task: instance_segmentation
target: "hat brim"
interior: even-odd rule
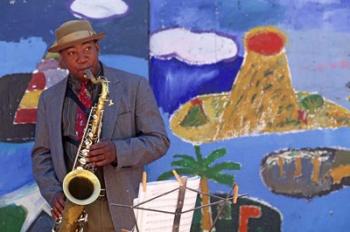
[[[90,37],[79,38],[70,41],[66,43],[59,44],[58,45],[56,41],[48,50],[48,52],[59,52],[67,48],[72,46],[77,43],[82,43],[95,40],[100,40],[104,38],[105,34],[106,33],[101,32],[94,35],[88,36]]]

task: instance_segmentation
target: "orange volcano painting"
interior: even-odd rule
[[[287,132],[320,128],[336,128],[350,125],[350,111],[331,102],[319,95],[306,92],[296,92],[292,85],[292,79],[286,54],[284,49],[287,39],[284,33],[275,27],[258,27],[249,31],[244,38],[246,51],[243,63],[230,92],[198,96],[180,107],[171,117],[171,128],[176,135],[185,140],[195,143],[201,143],[237,137],[268,133]],[[189,123],[189,118],[198,123],[194,124]]]

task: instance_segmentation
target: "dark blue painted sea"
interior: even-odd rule
[[[225,92],[231,90],[232,84],[241,65],[243,60],[243,58],[239,56],[231,60],[227,60],[212,64],[200,65],[191,65],[173,58],[167,60],[163,60],[153,57],[150,59],[150,75],[149,79],[155,94],[158,104],[164,112],[173,113],[178,107],[197,95],[212,93],[216,93]]]

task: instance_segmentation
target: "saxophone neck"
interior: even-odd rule
[[[86,69],[84,72],[84,77],[89,80],[94,84],[100,84],[102,88],[101,91],[100,96],[100,100],[107,100],[109,93],[108,79],[107,81],[106,78],[102,76],[97,77],[97,78],[95,77],[90,69]]]
[[[100,98],[105,101],[108,100],[109,94],[109,86],[108,81],[103,77],[101,77],[97,80],[99,80],[99,84],[100,83],[102,88],[101,89]]]
[[[97,78],[95,77],[90,69],[86,69],[84,72],[84,78],[89,80],[94,84],[98,84],[100,83],[99,79],[101,78],[99,77]]]

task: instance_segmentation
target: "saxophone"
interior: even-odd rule
[[[84,132],[83,136],[76,155],[72,170],[65,177],[63,181],[63,191],[67,199],[66,201],[62,218],[55,222],[52,231],[67,232],[82,232],[88,216],[84,209],[84,206],[92,203],[99,197],[101,189],[101,185],[95,173],[96,169],[93,165],[87,162],[87,158],[91,145],[99,142],[102,125],[102,119],[105,106],[107,102],[113,103],[109,99],[109,90],[108,81],[102,76],[95,78],[90,70],[85,70],[85,74],[84,77],[90,79],[93,84],[100,84],[102,88],[97,102],[91,109]]]

